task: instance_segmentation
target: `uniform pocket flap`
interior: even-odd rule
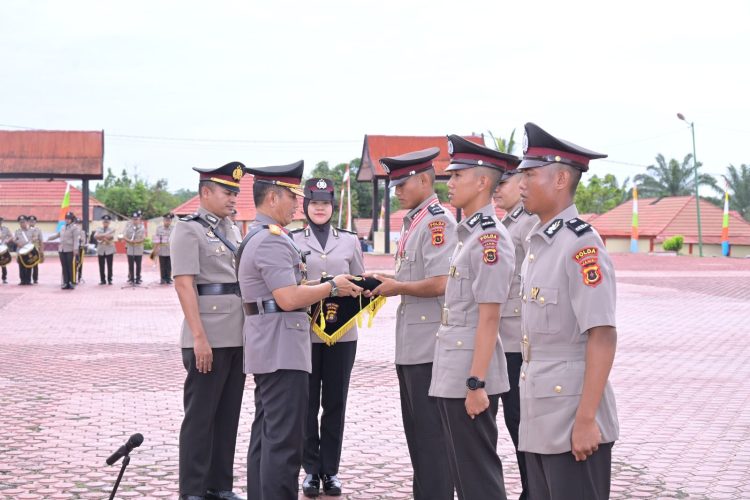
[[[455,279],[470,279],[470,270],[469,266],[465,265],[459,265],[454,267],[453,265],[449,275]]]
[[[431,303],[420,302],[420,303],[409,304],[406,308],[404,319],[407,324],[434,323],[437,323],[441,321],[441,309],[437,302]]]
[[[558,288],[540,287],[542,288],[532,288],[531,291],[530,301],[534,302],[538,305],[543,307],[549,304],[557,304],[558,300]]]
[[[535,378],[533,385],[533,393],[534,397],[539,398],[565,396],[573,396],[580,395],[582,391],[584,372],[568,372],[557,375],[549,375]]]
[[[310,325],[309,322],[309,318],[306,316],[302,317],[295,315],[284,314],[284,323],[285,327],[289,329],[302,330],[309,330]]]
[[[517,317],[521,315],[521,300],[518,298],[508,300],[502,307],[501,312],[501,317]]]
[[[402,260],[402,264],[411,264],[415,262],[416,260],[416,251],[412,250],[404,250]]]
[[[474,334],[453,334],[451,335],[441,336],[441,342],[446,350],[474,350]]]
[[[235,296],[231,296],[213,295],[215,296],[206,295],[204,296],[199,296],[199,314],[227,314],[231,312],[232,308],[232,302],[240,300]]]

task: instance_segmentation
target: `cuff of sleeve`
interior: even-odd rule
[[[601,317],[599,318],[588,318],[585,323],[580,323],[581,329],[581,333],[587,333],[590,329],[601,326],[610,326],[616,328],[616,326],[614,318]]]

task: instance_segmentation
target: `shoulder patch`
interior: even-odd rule
[[[430,222],[429,222],[428,226],[431,232],[431,241],[433,246],[442,246],[445,241],[445,233],[446,223],[442,220],[435,220]]]
[[[482,216],[481,212],[477,212],[477,213],[472,216],[472,217],[468,219],[467,224],[469,227],[473,228],[479,223],[482,218]]]
[[[579,249],[573,256],[573,258],[581,267],[581,271],[584,285],[592,287],[595,287],[601,283],[603,279],[602,271],[598,263],[599,248],[595,247],[587,247]]]
[[[198,213],[192,213],[194,214],[187,215],[183,217],[182,217],[178,220],[185,221],[191,221],[196,219],[199,217]]]
[[[445,213],[444,209],[441,205],[437,204],[433,204],[428,206],[428,211],[433,215],[440,215]]]
[[[494,265],[497,261],[497,248],[499,239],[499,235],[495,233],[486,233],[481,235],[478,239],[483,248],[483,263],[490,265]]]
[[[516,220],[521,214],[524,210],[524,207],[521,205],[514,211],[510,214],[510,218],[514,220]]]
[[[490,216],[483,216],[481,219],[481,226],[483,229],[487,229],[491,227],[495,227],[496,225],[495,220]]]
[[[566,226],[578,236],[580,236],[585,233],[592,230],[592,226],[589,223],[585,222],[578,218],[574,218],[566,221]]]
[[[558,218],[554,220],[551,224],[550,223],[544,231],[545,235],[551,238],[563,227],[563,220]]]
[[[280,235],[282,234],[282,230],[280,226],[273,224],[269,224],[268,227],[269,232],[274,235]]]

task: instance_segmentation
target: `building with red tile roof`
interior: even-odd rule
[[[639,224],[639,251],[646,252],[660,251],[664,239],[681,234],[684,238],[684,253],[698,255],[698,237],[695,196],[681,196],[679,197],[647,198],[638,200]],[[608,249],[613,252],[629,252],[632,220],[632,199],[601,215],[591,221],[606,243]],[[701,198],[700,203],[703,248],[704,256],[720,256],[723,209]],[[736,214],[729,213],[729,237],[732,256],[750,256],[750,224]]]
[[[0,215],[7,221],[15,221],[19,215],[35,215],[40,223],[57,223],[60,212],[60,208],[68,183],[64,180],[32,180],[0,179]],[[82,192],[78,187],[70,186],[70,210],[80,217],[82,216]],[[89,218],[93,219],[100,218],[99,210],[107,210],[97,198],[90,197]],[[115,215],[110,210],[106,212]]]
[[[103,179],[104,131],[60,131],[38,130],[7,131],[0,130],[0,177],[13,178],[64,178],[88,180]]]

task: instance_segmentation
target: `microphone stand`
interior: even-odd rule
[[[110,496],[108,500],[114,500],[116,492],[123,476],[124,472],[130,461],[130,456],[126,455],[123,460],[122,466]]]

